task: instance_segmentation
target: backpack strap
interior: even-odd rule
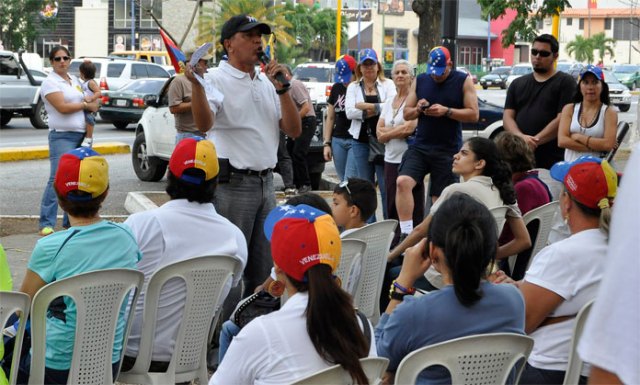
[[[363,332],[365,336],[365,337],[370,349],[371,343],[371,328],[368,320],[364,314],[356,308],[356,313],[357,317],[361,320],[363,327]]]

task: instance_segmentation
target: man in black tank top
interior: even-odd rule
[[[413,228],[412,214],[414,205],[412,189],[429,173],[431,183],[430,194],[433,202],[438,197],[444,188],[458,180],[452,171],[453,155],[459,151],[462,139],[461,122],[477,122],[479,115],[476,91],[471,78],[459,71],[454,70],[448,49],[444,47],[436,47],[431,50],[427,67],[427,73],[418,76],[405,102],[404,115],[405,122],[418,118],[415,143],[410,146],[403,156],[397,181],[396,203],[402,234],[410,234]]]
[[[571,76],[563,72],[557,72],[554,67],[554,63],[558,56],[559,44],[554,36],[546,34],[539,36],[534,40],[531,51],[531,60],[534,72],[515,79],[508,89],[503,118],[505,130],[512,132],[523,137],[535,153],[536,167],[549,169],[556,162],[564,160],[564,149],[558,147],[557,138],[561,111],[564,106],[571,102],[576,88],[576,82]]]

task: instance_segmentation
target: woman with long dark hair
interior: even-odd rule
[[[588,65],[581,73],[573,103],[568,104],[563,108],[558,131],[558,146],[565,149],[564,161],[573,161],[583,155],[591,155],[600,157],[601,153],[610,151],[616,144],[616,138],[618,117],[615,109],[610,107],[609,91],[602,69],[593,65]]]
[[[524,334],[524,304],[521,294],[506,285],[494,285],[486,280],[488,267],[495,261],[498,235],[494,217],[485,205],[465,193],[455,193],[439,205],[439,209],[433,216],[426,239],[422,239],[417,245],[407,250],[401,272],[390,288],[390,302],[376,329],[377,348],[380,356],[389,358],[388,377],[392,376],[401,360],[414,350],[437,343],[470,335],[503,332]],[[432,266],[441,274],[444,285],[441,290],[419,297],[405,296],[414,292],[414,283]],[[445,368],[429,368],[419,376],[417,384],[450,384],[452,379]]]
[[[274,208],[265,221],[265,234],[270,241],[275,270],[278,280],[284,282],[289,298],[280,310],[255,319],[245,326],[234,339],[218,369],[208,384],[283,384],[290,383],[338,363],[350,374],[356,384],[369,384],[360,363],[360,358],[376,355],[375,344],[372,340],[371,326],[366,319],[357,315],[348,294],[342,290],[332,274],[338,266],[341,252],[341,243],[337,226],[330,215],[306,205]]]
[[[508,209],[504,220],[498,220],[498,228],[502,229],[505,224],[511,229],[514,238],[498,248],[497,258],[502,259],[520,252],[531,246],[531,241],[520,212],[517,206],[510,168],[500,157],[495,143],[489,139],[478,137],[473,137],[466,141],[458,153],[454,155],[452,171],[461,177],[463,182],[450,185],[444,189],[441,195],[432,206],[429,214],[422,223],[415,228],[412,233],[389,254],[388,259],[393,260],[409,247],[414,245],[427,234],[433,215],[446,200],[454,193],[461,192],[469,195],[481,202],[488,208],[492,208],[506,205]],[[433,282],[428,278],[432,286],[439,287],[440,282]]]

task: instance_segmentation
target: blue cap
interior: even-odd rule
[[[583,68],[581,72],[580,73],[580,79],[581,81],[585,74],[590,73],[594,75],[597,79],[604,82],[605,81],[604,74],[601,68],[597,66],[593,65],[590,64]]]
[[[350,83],[352,75],[352,71],[349,65],[346,60],[341,59],[336,62],[335,68],[334,79],[334,83]]]
[[[376,63],[378,63],[378,60],[376,52],[372,49],[371,48],[367,48],[360,51],[360,59],[359,63],[362,64],[366,60],[372,60]]]
[[[445,72],[447,65],[450,60],[450,54],[448,48],[441,46],[437,46],[439,47],[435,47],[430,51],[429,56],[427,63],[428,74],[432,75],[441,76]]]

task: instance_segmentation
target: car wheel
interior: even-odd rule
[[[32,115],[29,117],[32,125],[34,127],[37,129],[44,129],[48,128],[48,116],[42,99],[39,99],[37,104],[33,111]]]
[[[484,85],[482,85],[482,88],[485,90],[489,89],[488,88],[488,86]]]
[[[129,122],[123,121],[116,121],[112,123],[117,129],[121,130],[126,129],[129,124]]]
[[[157,157],[148,156],[145,136],[143,131],[136,136],[133,146],[132,153],[132,162],[134,170],[138,178],[143,181],[149,181],[153,182],[161,180],[166,171],[167,165],[167,161],[161,159]]]
[[[504,131],[503,127],[500,127],[495,130],[494,130],[490,136],[490,139],[493,140],[502,132]]]
[[[4,111],[0,112],[0,126],[4,127],[5,126],[11,121],[13,113],[9,111]]]
[[[621,112],[625,112],[629,111],[630,107],[630,105],[618,105],[618,107]]]
[[[502,84],[501,84],[500,88],[502,89],[506,89],[507,87],[505,83],[504,83]]]

